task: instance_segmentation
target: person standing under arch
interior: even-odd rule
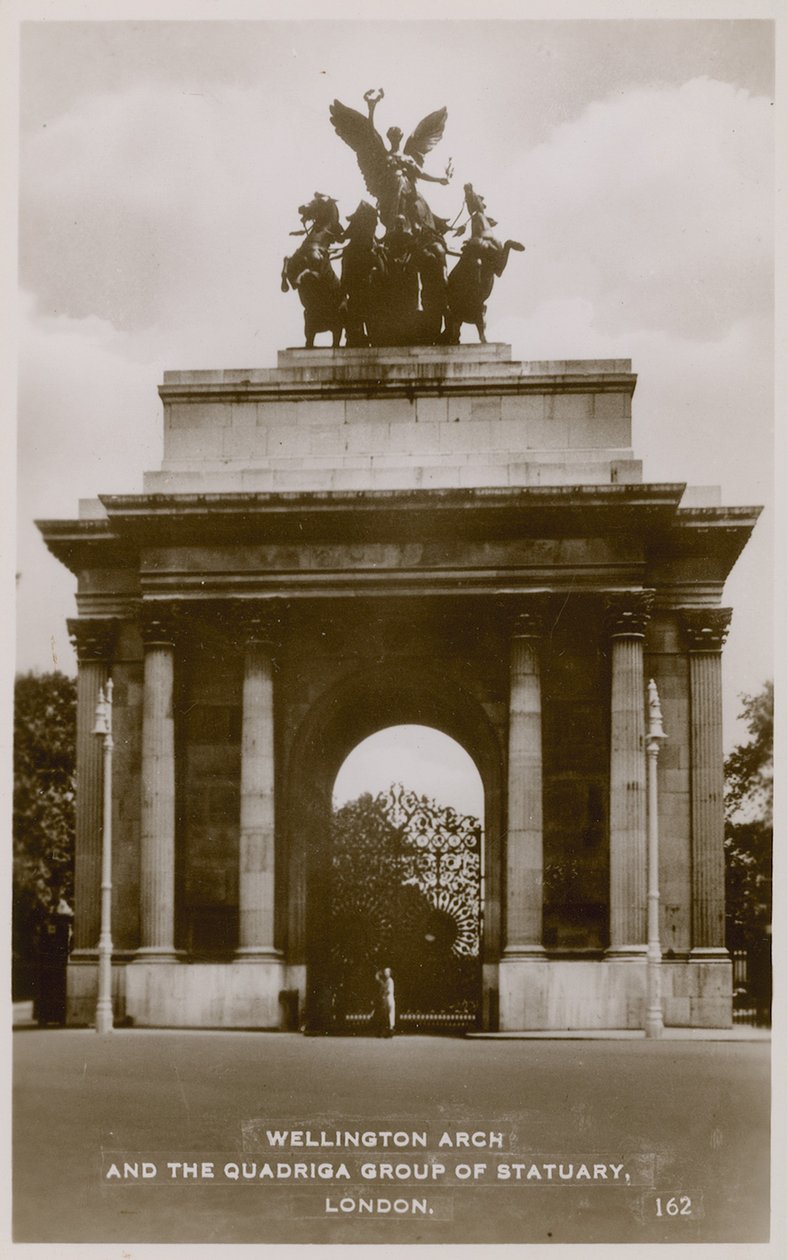
[[[385,967],[376,972],[375,977],[378,987],[378,1019],[379,1035],[386,1037],[392,1037],[394,1033],[396,1015],[395,1000],[395,987],[390,967]]]

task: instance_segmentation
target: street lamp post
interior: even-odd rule
[[[662,725],[662,715],[658,693],[655,681],[651,679],[648,685],[648,726],[645,743],[648,773],[648,889],[647,998],[647,1006],[645,1026],[646,1037],[661,1038],[664,1029],[662,1004],[661,971],[662,959],[659,926],[659,850],[657,765],[661,741],[667,738]]]
[[[111,678],[106,682],[106,688],[100,688],[95,717],[94,734],[103,737],[103,808],[101,886],[101,912],[100,935],[98,945],[98,989],[95,1024],[97,1033],[107,1033],[113,1031],[111,906],[112,888],[112,760],[113,748],[112,723],[112,696],[113,684]]]

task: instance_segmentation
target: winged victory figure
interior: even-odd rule
[[[330,108],[330,119],[338,135],[355,153],[367,190],[377,201],[380,220],[388,233],[406,226],[412,234],[442,235],[447,229],[447,223],[433,214],[417,187],[418,180],[447,185],[453,171],[449,160],[444,176],[434,176],[422,169],[426,155],[442,139],[448,112],[444,107],[429,114],[418,124],[400,152],[403,131],[396,126],[387,130],[388,148],[374,124],[374,110],[384,94],[382,88],[365,93],[364,98],[367,103],[367,117],[335,99]]]

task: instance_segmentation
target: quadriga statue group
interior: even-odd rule
[[[442,176],[431,175],[423,169],[426,156],[442,138],[447,116],[445,107],[423,118],[401,149],[403,133],[397,126],[387,129],[387,145],[375,126],[373,114],[384,93],[381,89],[366,92],[367,116],[335,100],[330,108],[330,119],[339,137],[354,150],[367,190],[377,205],[362,200],[343,226],[336,200],[319,192],[299,210],[304,240],[294,254],[284,259],[281,290],[295,289],[303,303],[306,346],[312,348],[316,333],[329,331],[337,348],[344,332],[346,346],[366,346],[459,343],[462,323],[474,324],[484,343],[486,305],[496,278],[503,274],[511,250],[522,251],[525,247],[512,239],[501,243],[494,235],[495,220],[487,216],[484,199],[467,183],[461,210],[452,224],[432,213],[418,186],[424,182],[448,184],[453,173],[450,160]],[[464,234],[470,232],[460,250],[450,249],[445,238]],[[448,257],[457,259],[449,270]]]

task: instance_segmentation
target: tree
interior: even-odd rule
[[[60,672],[19,675],[15,685],[13,835],[13,940],[14,992],[19,996],[28,996],[19,989],[30,989],[30,971],[37,931],[48,916],[56,912],[61,900],[71,904],[73,892],[75,785],[76,681]]]
[[[769,680],[758,694],[744,696],[741,716],[746,722],[750,738],[732,751],[725,764],[725,802],[726,822],[725,837],[727,912],[727,943],[730,948],[757,951],[767,941],[772,915],[773,773],[773,684]]]

